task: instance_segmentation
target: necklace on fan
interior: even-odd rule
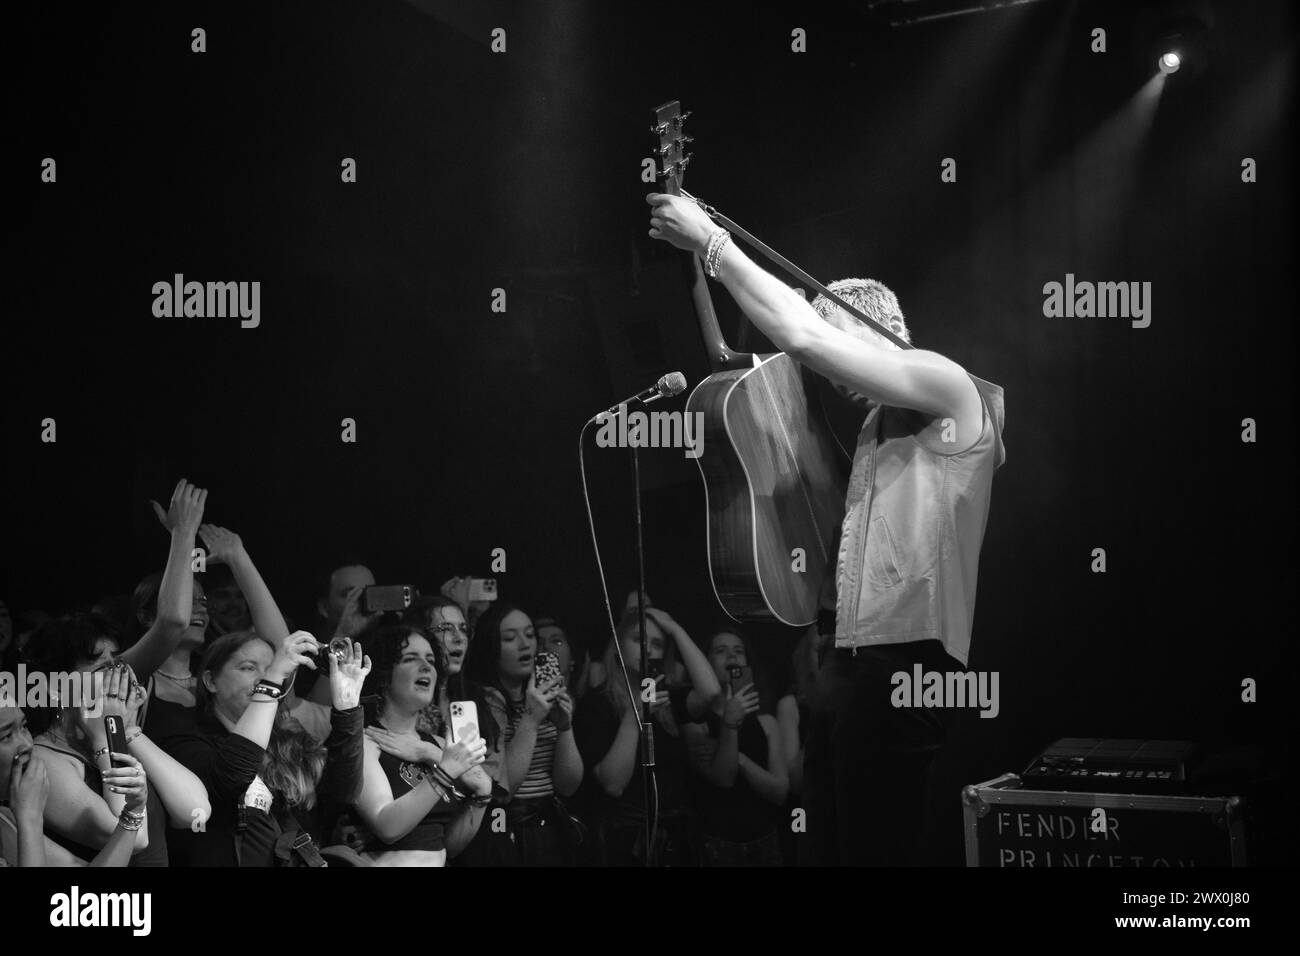
[[[195,679],[194,675],[188,674],[179,677],[166,672],[159,667],[155,673],[172,681],[178,683],[192,683]]]

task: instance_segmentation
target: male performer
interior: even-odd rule
[[[825,613],[823,627],[835,634],[835,650],[824,657],[818,679],[805,758],[806,838],[814,841],[814,859],[824,864],[903,865],[914,863],[922,820],[927,771],[945,736],[950,709],[893,707],[894,675],[921,663],[923,672],[963,671],[968,660],[979,553],[985,528],[993,474],[1004,459],[1002,389],[971,376],[953,361],[931,351],[901,349],[822,295],[810,303],[753,262],[695,203],[668,194],[649,194],[651,235],[704,257],[706,271],[725,286],[751,321],[780,349],[860,399],[870,408],[858,438],[839,543],[833,625]],[[910,343],[902,312],[893,293],[875,280],[844,279],[828,288]]]

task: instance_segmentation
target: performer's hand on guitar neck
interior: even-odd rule
[[[653,238],[662,239],[678,248],[704,254],[710,237],[719,228],[696,203],[669,194],[651,193],[646,196],[646,200],[652,206],[649,235]]]

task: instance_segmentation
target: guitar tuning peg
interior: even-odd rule
[[[689,143],[694,141],[694,137],[693,137],[684,134],[680,136],[679,141],[684,144]]]
[[[690,116],[692,111],[686,111],[673,118],[674,124],[680,129],[686,118]]]
[[[658,147],[657,151],[662,155],[670,153],[674,150],[676,144],[670,144],[666,145],[662,145]]]
[[[661,136],[668,131],[668,122],[650,127],[652,134],[659,136]]]

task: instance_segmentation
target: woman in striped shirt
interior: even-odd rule
[[[480,617],[468,652],[466,670],[470,678],[481,684],[498,726],[505,728],[505,775],[511,795],[506,815],[514,843],[525,866],[573,866],[578,830],[558,799],[576,793],[583,776],[583,765],[572,732],[573,699],[560,680],[537,686],[533,677],[538,644],[530,616],[510,604],[497,603]]]

